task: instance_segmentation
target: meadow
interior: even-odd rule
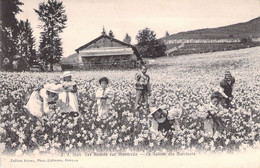
[[[168,108],[180,105],[183,111],[180,124],[181,130],[154,133],[149,130],[149,122],[147,118],[147,112],[144,107],[138,111],[134,111],[135,87],[134,75],[139,69],[121,71],[117,70],[83,71],[73,71],[73,79],[78,83],[78,93],[79,107],[81,115],[77,118],[62,118],[59,108],[53,105],[51,114],[44,117],[44,123],[29,115],[23,107],[33,89],[41,86],[50,81],[59,81],[62,72],[46,73],[34,73],[24,72],[20,73],[8,72],[0,72],[0,87],[0,149],[0,153],[21,155],[31,153],[35,154],[44,153],[60,153],[74,151],[175,151],[181,150],[214,152],[219,151],[230,151],[245,150],[249,148],[260,148],[260,116],[259,112],[260,80],[260,47],[245,49],[231,51],[158,58],[148,60],[148,74],[151,78],[152,94],[149,100],[150,104],[164,105]],[[199,117],[201,113],[209,103],[211,93],[216,90],[224,76],[225,70],[229,70],[236,79],[234,93],[233,108],[224,111],[224,117],[228,125],[234,131],[211,137],[204,136],[203,128],[203,120]],[[95,104],[95,92],[98,86],[98,79],[104,76],[110,78],[110,87],[114,89],[113,109],[110,116],[104,120],[98,119]]]

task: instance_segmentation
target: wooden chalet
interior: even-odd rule
[[[80,64],[84,66],[84,68],[105,67],[111,68],[118,67],[135,67],[137,62],[141,60],[140,54],[138,52],[136,48],[132,45],[121,41],[107,35],[104,34],[75,50],[78,53],[79,63]]]

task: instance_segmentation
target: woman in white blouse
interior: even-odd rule
[[[45,85],[43,85],[45,86],[41,89],[34,90],[31,95],[25,107],[26,107],[29,112],[34,116],[39,118],[43,116],[44,114],[48,114],[50,112],[49,103],[53,102],[52,103],[57,101],[58,99],[58,93],[62,90],[62,86],[60,85],[58,85],[49,83]]]

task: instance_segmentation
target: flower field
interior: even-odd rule
[[[180,105],[183,111],[180,124],[180,130],[160,133],[151,132],[145,107],[136,112],[133,107],[135,98],[134,79],[135,73],[139,70],[123,71],[95,71],[73,72],[73,79],[78,83],[78,95],[80,114],[78,118],[61,117],[60,108],[54,105],[50,114],[44,117],[41,121],[30,115],[24,108],[29,95],[35,87],[39,87],[49,81],[56,81],[60,79],[61,72],[47,73],[11,73],[1,72],[0,77],[1,81],[0,86],[0,133],[1,137],[0,148],[1,153],[21,155],[31,153],[35,154],[44,153],[55,153],[75,151],[147,151],[199,150],[212,152],[222,151],[245,150],[250,147],[259,148],[260,144],[260,115],[259,111],[260,81],[259,67],[260,63],[260,48],[256,47],[242,50],[175,57],[166,57],[153,60],[148,60],[149,64],[147,74],[151,77],[152,94],[149,100],[150,104],[165,105],[169,108]],[[234,91],[233,109],[223,111],[225,120],[232,131],[226,131],[222,134],[211,137],[205,136],[203,129],[203,121],[200,116],[209,102],[210,95],[218,86],[223,77],[226,69],[229,69],[236,80]],[[107,119],[98,119],[95,103],[95,92],[98,86],[98,79],[103,76],[110,78],[110,86],[114,91],[113,109]]]

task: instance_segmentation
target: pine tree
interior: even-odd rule
[[[104,35],[106,35],[106,31],[104,26],[103,26],[101,34]]]
[[[18,25],[19,29],[17,40],[17,48],[19,55],[20,55],[25,58],[27,62],[29,62],[30,66],[36,59],[35,43],[35,39],[33,36],[33,31],[29,22],[28,19],[25,22],[21,20]]]
[[[43,2],[39,4],[39,8],[38,10],[34,9],[35,11],[39,16],[39,20],[42,21],[43,25],[42,24],[43,31],[41,32],[40,43],[39,51],[41,56],[40,56],[45,62],[43,63],[51,65],[50,66],[50,70],[53,71],[53,64],[57,62],[59,62],[63,52],[62,49],[61,45],[62,45],[61,39],[59,36],[60,33],[62,33],[64,28],[66,28],[67,16],[65,13],[63,2],[61,2],[57,0],[48,0],[47,3]]]
[[[169,37],[170,35],[168,31],[166,31],[165,36],[165,37]]]
[[[17,14],[23,11],[18,7],[24,4],[18,0],[0,0],[0,49],[0,71],[2,68],[2,62],[4,58],[8,58],[12,63],[13,57],[13,56],[17,54],[17,51],[16,42],[18,28],[17,25],[18,22],[15,16]]]
[[[159,57],[165,55],[166,47],[165,45],[158,40],[156,39],[156,35],[153,31],[148,28],[146,28],[144,29],[139,31],[136,37],[137,42],[137,48],[139,52],[142,57]]]

